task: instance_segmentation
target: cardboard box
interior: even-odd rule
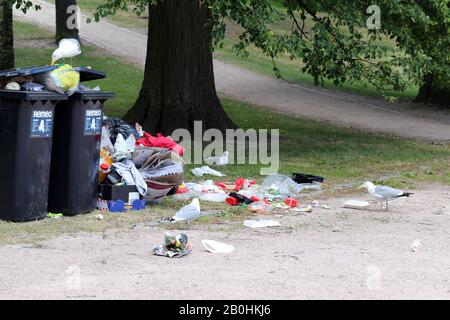
[[[135,185],[106,185],[100,184],[98,188],[99,197],[104,200],[108,201],[113,200],[121,200],[128,204],[132,204],[133,201],[139,199],[144,199],[139,193]]]

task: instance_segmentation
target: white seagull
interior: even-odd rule
[[[171,218],[169,220],[173,223],[179,221],[184,221],[188,223],[193,220],[197,218],[200,214],[200,207],[199,200],[198,198],[194,198],[190,204],[183,207]]]
[[[68,38],[60,40],[60,41],[57,49],[53,52],[51,65],[54,65],[59,59],[66,58],[72,58],[81,54],[81,48],[80,44],[78,40],[73,38]]]
[[[383,202],[385,202],[386,206],[385,210],[388,211],[389,201],[402,197],[408,197],[412,195],[412,193],[407,192],[387,186],[379,186],[375,185],[371,182],[367,181],[360,188],[366,188],[369,193],[377,200],[381,202],[381,208],[383,211]]]

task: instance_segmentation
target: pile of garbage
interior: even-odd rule
[[[182,157],[185,150],[170,138],[161,135],[153,136],[143,130],[139,124],[132,126],[118,118],[103,119],[99,169],[99,185],[100,197],[103,203],[98,205],[99,208],[104,206],[104,201],[111,201],[109,208],[114,207],[116,211],[123,211],[122,201],[130,206],[136,205],[136,200],[144,200],[151,203],[158,202],[170,193],[175,193],[184,178],[183,171],[184,164]]]
[[[233,182],[207,180],[203,182],[188,182],[181,184],[174,197],[179,200],[188,200],[193,198],[197,198],[202,201],[220,202],[224,202],[231,206],[246,206],[252,211],[256,213],[266,213],[270,212],[275,208],[293,209],[300,211],[306,211],[304,207],[302,209],[298,200],[302,191],[307,190],[321,190],[321,184],[324,180],[323,177],[294,173],[291,177],[281,174],[276,174],[268,176],[259,186],[254,179],[238,178]],[[206,167],[191,169],[195,175],[200,176],[199,172],[221,177],[216,170]]]

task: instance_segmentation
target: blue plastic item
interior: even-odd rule
[[[122,212],[126,211],[125,209],[125,205],[124,201],[120,200],[115,200],[113,201],[109,201],[108,203],[108,207],[110,212]]]
[[[146,208],[146,204],[145,200],[141,200],[137,199],[132,202],[132,210],[144,210]]]

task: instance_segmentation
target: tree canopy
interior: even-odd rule
[[[372,1],[320,0],[287,0],[283,1],[263,0],[205,0],[198,3],[210,8],[214,44],[219,45],[224,37],[227,23],[231,20],[243,28],[238,41],[234,46],[239,54],[248,55],[247,49],[250,44],[257,47],[274,60],[274,71],[278,76],[282,76],[276,66],[276,59],[282,55],[302,61],[301,71],[313,76],[317,85],[323,83],[326,78],[338,85],[350,80],[354,81],[365,80],[372,84],[382,93],[387,89],[403,90],[407,84],[421,84],[425,76],[430,73],[436,75],[441,86],[447,87],[450,76],[449,58],[450,18],[449,0],[428,0],[424,1],[406,0],[400,1],[384,0]],[[115,14],[117,10],[132,10],[138,15],[145,11],[147,4],[165,0],[106,0],[93,15],[96,20],[106,16]],[[366,24],[369,16],[366,9],[373,4],[379,6],[381,15],[379,29],[369,29]],[[293,23],[290,32],[278,32],[272,28],[273,22],[282,19],[288,19]],[[393,45],[385,45],[389,38]]]

